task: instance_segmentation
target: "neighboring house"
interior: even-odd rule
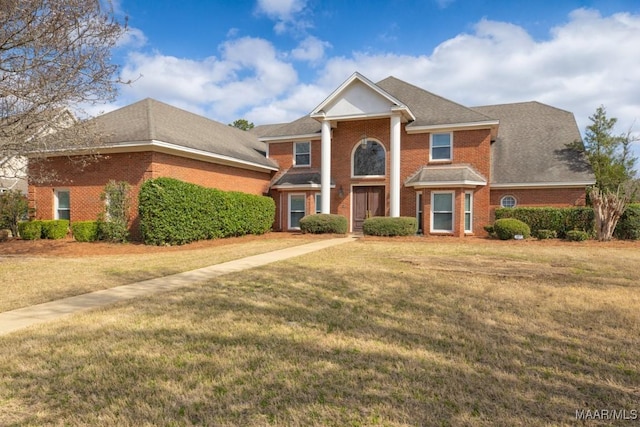
[[[200,185],[261,195],[267,192],[272,175],[277,169],[275,163],[264,156],[265,145],[249,133],[151,99],[147,99],[92,119],[104,142],[98,147],[93,147],[88,153],[98,153],[99,157],[80,168],[83,152],[55,152],[45,161],[36,160],[30,164],[30,169],[43,168],[56,171],[58,177],[55,181],[29,184],[29,201],[37,219],[68,219],[72,221],[95,220],[105,205],[100,196],[109,180],[126,181],[132,185],[131,230],[134,236],[138,236],[137,194],[144,180],[160,177],[170,177]]]
[[[109,179],[130,182],[135,196],[143,180],[165,176],[220,189],[272,195],[277,207],[274,230],[298,230],[300,218],[312,213],[332,213],[347,216],[351,232],[361,232],[363,222],[368,216],[417,217],[422,233],[459,236],[487,234],[482,227],[492,222],[495,208],[502,206],[565,206],[584,205],[586,187],[596,182],[587,161],[569,146],[581,137],[572,113],[535,102],[468,108],[392,77],[374,83],[356,72],[308,115],[290,123],[260,126],[246,132],[149,99],[93,119],[106,140],[97,151],[103,157],[79,170],[73,160],[83,153],[57,153],[48,163],[36,162],[29,167],[53,168],[61,179],[57,181],[29,186],[29,198],[38,219],[69,218],[73,221],[95,219],[104,206],[99,197]],[[137,199],[132,206],[134,236],[137,229]]]
[[[0,193],[11,191],[19,191],[25,195],[27,194],[28,184],[25,171],[27,163],[26,158],[18,157],[11,158],[0,159]]]
[[[320,212],[347,216],[352,233],[361,231],[363,221],[370,216],[409,216],[418,218],[420,228],[425,234],[466,235],[484,235],[483,226],[491,223],[496,206],[569,206],[585,204],[585,187],[596,182],[586,159],[568,146],[581,137],[572,113],[535,102],[468,108],[391,77],[375,84],[356,72],[308,115],[290,123],[269,128],[258,128],[255,132],[268,146],[268,158],[277,162],[280,168],[271,185],[271,193],[278,207],[275,229],[296,230],[303,215]]]

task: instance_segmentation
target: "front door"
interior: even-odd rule
[[[358,186],[353,188],[353,232],[361,232],[363,223],[366,218],[376,216],[385,216],[385,186]]]

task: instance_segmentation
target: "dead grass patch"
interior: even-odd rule
[[[511,246],[477,243],[378,241],[364,240],[215,280],[207,284],[121,304],[0,338],[0,425],[236,425],[363,426],[378,425],[575,426],[578,409],[640,411],[640,293],[639,252],[604,246]],[[594,420],[586,425],[606,425],[620,421]]]

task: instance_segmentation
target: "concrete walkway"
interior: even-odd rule
[[[355,240],[353,236],[323,240],[239,259],[195,270],[98,291],[0,313],[0,335],[4,335],[23,328],[36,324],[54,320],[61,317],[122,301],[134,298],[172,290],[192,284],[198,283],[227,274],[242,271],[295,257]]]

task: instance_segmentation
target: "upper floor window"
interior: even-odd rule
[[[452,160],[452,133],[434,133],[430,135],[430,160],[438,161],[443,160]]]
[[[386,154],[383,145],[373,140],[368,140],[357,145],[353,155],[353,176],[385,176],[386,158]]]
[[[311,166],[311,142],[294,142],[294,166]]]

